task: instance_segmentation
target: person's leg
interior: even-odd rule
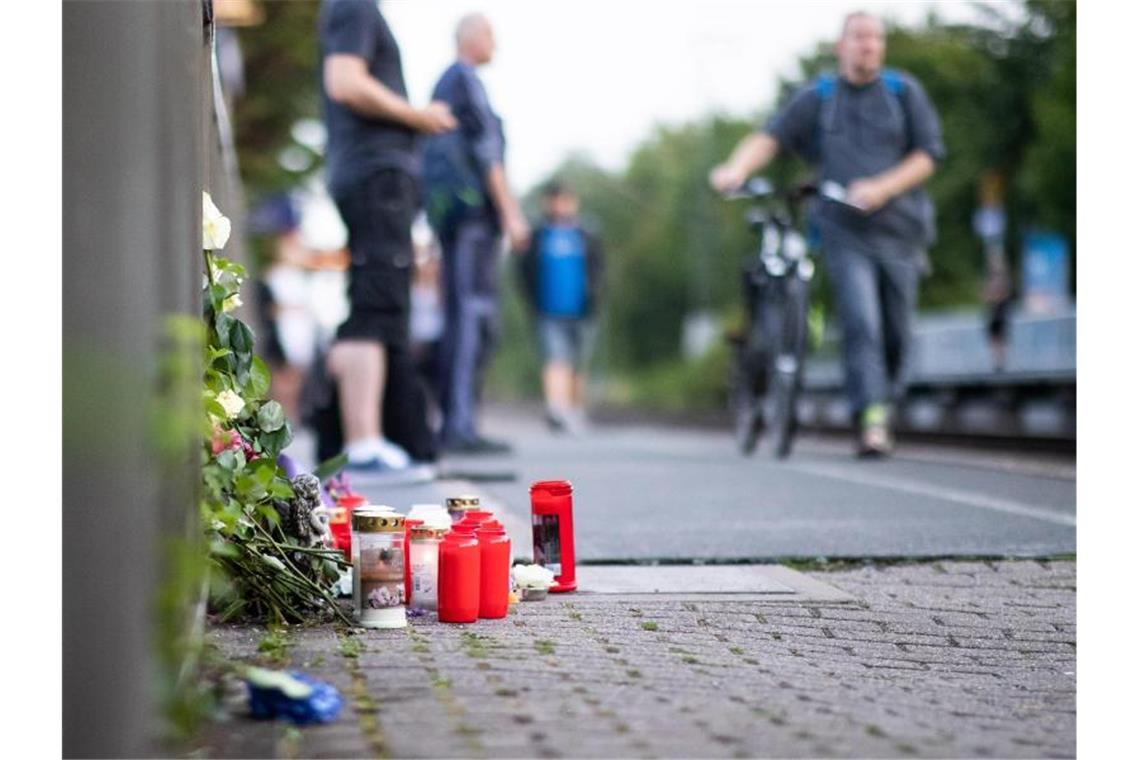
[[[843,247],[834,247],[826,252],[826,262],[841,326],[843,359],[847,393],[852,412],[857,420],[865,407],[886,401],[888,390],[883,350],[882,321],[875,264],[869,256],[857,250]]]
[[[895,403],[902,400],[908,376],[912,331],[912,324],[917,303],[919,276],[919,260],[917,256],[891,256],[883,258],[880,265],[879,292],[883,326],[884,362],[888,386],[889,402]]]
[[[351,258],[348,293],[351,313],[338,329],[336,341],[330,349],[326,367],[337,384],[346,451],[352,464],[364,464],[378,459],[393,467],[407,466],[408,454],[383,439],[382,409],[386,380],[386,346],[406,340],[410,294],[411,244],[410,230],[416,202],[415,181],[400,171],[384,171],[374,174],[352,191],[337,197],[337,206],[348,229]]]
[[[548,317],[541,317],[538,325],[540,344],[544,362],[542,377],[547,420],[552,429],[561,430],[565,427],[567,417],[573,406],[573,374],[572,351],[564,321]]]
[[[574,371],[571,365],[563,361],[553,360],[546,363],[543,370],[543,386],[547,409],[556,415],[563,414],[575,405]]]
[[[385,353],[383,345],[374,341],[345,339],[337,342],[330,348],[327,365],[330,375],[337,381],[339,402],[346,446],[382,437],[382,423],[380,411],[384,399],[385,371]]]
[[[434,462],[436,458],[436,448],[433,434],[428,424],[427,398],[423,382],[417,371],[414,358],[405,345],[393,344],[387,350],[387,380],[382,409],[383,428],[389,440],[406,450],[412,460],[420,462]]]
[[[475,436],[474,406],[475,372],[479,352],[480,306],[475,290],[477,250],[485,233],[482,225],[468,221],[460,224],[453,238],[444,242],[443,271],[447,317],[443,339],[441,397],[443,416],[441,439],[447,444],[473,440]]]
[[[591,319],[579,319],[574,322],[575,344],[575,350],[573,370],[573,387],[572,398],[573,404],[580,416],[585,417],[586,389],[588,368],[596,337],[596,327]]]

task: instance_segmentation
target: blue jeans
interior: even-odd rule
[[[870,252],[849,246],[832,246],[825,251],[825,259],[841,324],[843,361],[845,373],[845,386],[852,413],[857,415],[870,404],[893,402],[901,398],[906,386],[913,317],[916,308],[920,265],[919,252]]]
[[[484,374],[499,333],[498,286],[498,234],[490,220],[470,219],[460,223],[453,234],[442,239],[442,276],[446,320],[440,347],[440,402],[443,419],[441,437],[446,444],[474,440],[477,436],[477,406]]]

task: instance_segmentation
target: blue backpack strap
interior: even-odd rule
[[[819,75],[816,79],[815,86],[816,92],[821,100],[825,100],[834,95],[837,79],[835,74],[826,73]]]
[[[906,86],[905,79],[900,71],[893,69],[887,68],[882,70],[881,77],[888,91],[898,98],[902,97],[905,91]]]

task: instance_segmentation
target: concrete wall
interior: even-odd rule
[[[202,74],[208,71],[201,0],[168,0],[164,2],[65,2],[63,9],[63,346],[64,350],[63,615],[63,756],[152,756],[157,723],[156,672],[152,655],[153,605],[163,536],[184,534],[192,523],[196,477],[193,441],[188,439],[183,466],[172,469],[159,463],[148,432],[152,413],[162,413],[155,386],[161,325],[166,315],[200,313],[200,194],[208,169],[203,143],[211,130],[203,108],[209,94]]]

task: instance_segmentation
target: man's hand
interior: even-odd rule
[[[529,243],[531,232],[528,222],[521,213],[513,212],[503,218],[502,225],[507,235],[511,250],[518,252],[525,250]]]
[[[867,214],[875,212],[891,200],[892,196],[890,191],[883,180],[874,177],[852,180],[847,189],[847,203],[857,207]]]
[[[709,182],[712,188],[718,192],[724,194],[737,190],[742,186],[748,177],[748,173],[730,161],[714,167],[709,176]]]
[[[434,135],[454,129],[457,125],[457,121],[446,103],[441,101],[432,101],[429,105],[418,111],[417,127],[419,131]]]

